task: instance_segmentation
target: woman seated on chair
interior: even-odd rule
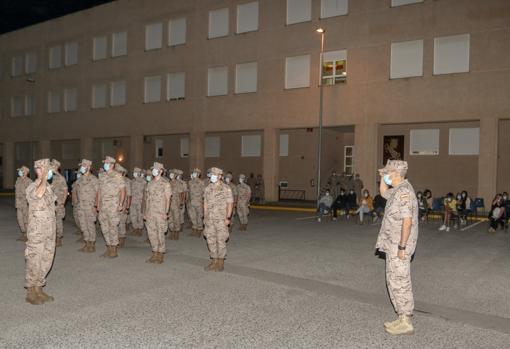
[[[488,230],[489,233],[495,233],[497,228],[501,225],[503,227],[505,223],[504,220],[505,214],[505,210],[504,206],[503,197],[501,194],[497,194],[494,199],[491,206],[491,210],[489,214],[489,220],[490,226]]]
[[[373,200],[369,193],[369,191],[365,189],[363,192],[363,194],[361,199],[359,208],[356,210],[356,214],[359,215],[359,223],[363,225],[363,222],[364,214],[368,214],[372,212],[373,212],[374,208],[373,204]]]
[[[444,231],[449,232],[450,230],[450,222],[451,220],[455,220],[458,216],[457,207],[457,202],[453,194],[454,193],[449,192],[446,196],[444,200],[444,219],[443,224],[439,229],[440,231]]]

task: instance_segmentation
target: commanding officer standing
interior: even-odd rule
[[[239,177],[239,183],[236,190],[238,195],[237,200],[237,213],[239,217],[240,225],[240,231],[247,231],[249,209],[251,194],[251,188],[245,183],[246,177],[243,173]]]
[[[233,197],[231,189],[227,185],[221,181],[222,170],[213,166],[211,169],[211,183],[206,188],[204,194],[204,215],[205,227],[204,234],[207,240],[211,261],[209,265],[205,267],[205,271],[223,271],[224,267],[224,261],[226,254],[226,242],[229,236],[228,227],[231,221],[231,217],[233,209]]]
[[[189,194],[188,213],[190,220],[192,223],[192,231],[191,235],[200,237],[202,235],[203,227],[203,201],[205,185],[200,177],[201,173],[200,169],[195,168],[191,175],[191,179],[188,184],[189,190]]]
[[[171,170],[169,175],[172,194],[171,206],[170,207],[169,222],[170,240],[179,240],[179,232],[181,228],[180,213],[181,208],[182,204],[181,197],[181,187],[176,177],[176,169]]]
[[[17,211],[17,220],[21,231],[21,235],[16,241],[27,241],[27,235],[28,213],[29,210],[28,203],[26,196],[26,190],[32,182],[28,175],[30,170],[25,166],[21,166],[17,171],[18,177],[15,184],[15,207]]]
[[[59,161],[55,159],[52,159],[51,164],[53,174],[53,178],[52,187],[53,191],[57,197],[56,214],[56,246],[58,247],[62,246],[63,233],[63,220],[65,217],[65,205],[68,194],[68,188],[67,183],[64,177],[58,172],[61,165]]]
[[[90,253],[95,252],[96,236],[96,228],[95,224],[97,217],[97,212],[96,205],[99,188],[99,180],[90,172],[92,164],[91,160],[83,159],[79,165],[80,166],[79,171],[82,174],[78,182],[76,189],[77,199],[79,210],[78,217],[83,234],[84,246],[79,251]]]
[[[131,222],[133,229],[133,235],[137,236],[141,236],[144,227],[142,210],[142,204],[144,192],[147,184],[141,169],[135,166],[133,173],[133,178],[131,181],[131,191],[132,195],[130,211],[129,211]]]
[[[172,194],[171,187],[168,181],[163,180],[161,176],[163,172],[164,168],[161,163],[155,162],[152,168],[152,173],[153,179],[148,183],[146,191],[146,199],[144,207],[144,218],[146,221],[147,230],[153,254],[146,262],[160,264],[164,263],[164,255],[166,251],[165,233],[168,228],[168,213],[170,206],[170,202]]]
[[[132,194],[131,187],[131,182],[126,176],[128,171],[124,167],[117,163],[115,165],[115,170],[120,173],[124,182],[125,186],[126,195],[123,204],[123,210],[120,215],[119,234],[119,243],[118,247],[122,249],[125,245],[125,242],[127,234],[127,229],[128,213],[130,209],[131,203]]]
[[[26,264],[25,283],[27,290],[26,301],[31,304],[37,305],[53,301],[53,297],[47,295],[42,290],[46,283],[46,277],[52,266],[55,252],[56,230],[56,219],[55,202],[57,198],[48,182],[53,176],[49,158],[35,161],[34,166],[37,175],[37,179],[29,185],[26,191],[26,196],[29,206],[29,212],[27,236],[28,240],[26,244],[25,257]]]
[[[118,256],[117,251],[117,247],[119,243],[119,232],[120,216],[124,208],[123,204],[125,199],[126,193],[125,183],[120,174],[114,170],[115,159],[107,155],[103,162],[104,174],[100,176],[99,183],[99,187],[98,202],[96,206],[99,210],[99,220],[101,225],[101,229],[106,242],[107,250],[102,256],[110,258],[114,258]]]
[[[411,319],[413,314],[414,304],[410,271],[410,263],[415,250],[418,236],[418,205],[416,196],[412,185],[405,179],[408,168],[407,162],[398,160],[389,160],[386,166],[378,171],[381,176],[380,193],[387,200],[384,217],[375,248],[385,253],[386,263],[386,275],[387,285],[391,301],[395,310],[399,317],[396,321],[384,323],[385,330],[392,335],[414,334],[414,330]]]

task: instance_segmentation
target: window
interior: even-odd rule
[[[237,94],[255,92],[257,91],[257,75],[258,65],[256,61],[251,63],[237,64],[236,67],[236,80],[235,91]]]
[[[70,43],[65,44],[65,65],[68,66],[77,64],[78,56],[78,43],[74,42]]]
[[[145,78],[144,97],[144,102],[147,103],[159,102],[161,99],[161,76],[153,76],[151,77],[147,77]]]
[[[127,32],[118,32],[112,34],[112,54],[111,52],[112,57],[115,57],[122,56],[127,54]]]
[[[251,2],[243,4],[239,4],[237,7],[237,24],[236,33],[244,33],[258,30],[259,14],[259,5],[258,1],[254,1],[256,2]]]
[[[304,56],[286,57],[285,78],[285,88],[288,89],[306,87],[310,87],[310,55],[302,55]]]
[[[49,91],[48,94],[48,113],[57,113],[61,111],[61,97],[59,92],[53,91]]]
[[[220,155],[220,137],[218,136],[209,136],[205,138],[205,150],[204,155],[206,158],[210,158],[219,157]]]
[[[321,18],[326,18],[344,15],[348,14],[348,0],[321,0]]]
[[[77,89],[75,88],[69,88],[64,90],[64,110],[65,112],[76,111],[77,109]]]
[[[15,96],[11,98],[11,116],[14,117],[18,117],[23,115],[23,97],[19,96]]]
[[[61,58],[62,54],[62,50],[61,46],[54,46],[49,49],[49,68],[52,69],[60,68],[62,65]]]
[[[353,172],[354,164],[354,146],[350,145],[352,146],[344,146],[344,172],[348,175],[352,175],[354,171]]]
[[[244,157],[260,157],[261,155],[261,135],[243,135],[242,138],[242,143],[241,156]]]
[[[229,32],[229,9],[224,7],[223,9],[215,10],[209,12],[209,39],[220,37],[227,36]]]
[[[285,157],[289,155],[289,134],[280,134],[279,141],[279,156]]]
[[[16,56],[12,58],[11,67],[11,76],[14,77],[22,75],[23,71],[23,56]]]
[[[324,53],[324,58],[322,70],[322,81],[324,85],[334,85],[338,83],[346,82],[347,74],[346,70],[347,50],[340,50],[338,51],[332,51]]]
[[[111,83],[110,101],[110,105],[113,106],[118,106],[125,105],[126,103],[126,82],[124,81],[116,81]]]
[[[105,108],[106,106],[106,99],[107,89],[106,84],[98,84],[93,86],[92,99],[92,108],[94,109]]]
[[[391,7],[395,7],[409,4],[420,3],[424,1],[422,0],[391,0]]]
[[[449,128],[449,155],[479,155],[479,140],[480,128]]]
[[[172,73],[168,74],[167,79],[167,100],[171,101],[172,100],[181,100],[185,98],[185,72],[178,72],[176,73]]]
[[[99,60],[106,59],[107,57],[107,36],[102,36],[98,37],[93,38],[93,60]]]
[[[149,50],[158,49],[162,48],[162,34],[163,26],[161,22],[157,22],[159,23],[155,23],[147,25],[146,24],[145,31],[145,50]]]
[[[423,40],[413,40],[415,41],[396,42],[391,44],[391,54],[390,75],[390,79],[406,78],[409,77],[423,76]]]
[[[161,139],[155,139],[155,158],[159,159],[163,157],[164,151],[163,140]]]
[[[434,38],[434,75],[469,72],[470,39],[470,34],[464,34],[460,35],[443,37]]]
[[[35,52],[30,52],[25,55],[25,71],[27,74],[31,74],[36,72],[37,68],[37,56]]]
[[[213,96],[228,95],[228,67],[218,67],[214,68],[208,68],[208,96]]]
[[[181,158],[185,158],[189,157],[189,138],[187,137],[185,137],[180,139],[180,156]]]
[[[439,155],[439,147],[440,129],[410,129],[410,155]]]
[[[287,19],[286,21],[287,25],[304,22],[311,21],[311,0],[287,0]]]
[[[168,31],[169,31],[168,36],[169,36],[168,43],[169,46],[175,46],[187,43],[186,42],[187,26],[187,22],[186,18],[180,18],[176,19],[169,20],[169,24]]]
[[[25,96],[24,115],[27,116],[35,115],[36,111],[36,100],[34,95],[27,95]]]

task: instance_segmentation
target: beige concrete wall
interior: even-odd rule
[[[93,163],[93,167],[96,171],[102,166],[102,162],[105,156],[111,156],[115,158],[122,166],[128,169],[132,169],[132,165],[130,162],[130,153],[129,151],[130,141],[129,137],[117,137],[113,138],[99,138],[93,140],[93,154],[92,159]]]
[[[497,191],[500,192],[507,191],[505,192],[510,192],[510,120],[500,120],[499,124],[499,128],[498,147],[499,148],[498,155],[498,174]]]
[[[51,141],[51,158],[58,159],[61,163],[61,170],[73,169],[77,169],[80,161],[81,150],[80,149],[80,140],[63,140],[59,141]],[[64,157],[63,150],[64,144],[69,147],[70,153]]]
[[[188,167],[189,169],[189,157],[182,158],[180,152],[180,138],[189,138],[189,135],[183,134],[181,135],[168,135],[146,136],[144,140],[143,164],[134,164],[137,166],[142,166],[146,169],[150,168],[155,161],[163,163],[167,169],[172,169],[176,168],[184,171],[186,176],[189,174]],[[162,140],[163,144],[163,158],[156,158],[155,145],[156,138]]]

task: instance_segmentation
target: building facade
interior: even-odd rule
[[[319,27],[326,29],[323,60],[324,112],[323,184],[332,171],[359,173],[369,191],[376,191],[377,171],[388,157],[402,158],[410,163],[409,177],[417,189],[431,188],[435,197],[466,189],[472,195],[490,200],[497,191],[510,190],[510,9],[510,2],[503,0],[165,0],[119,0],[0,36],[0,143],[2,185],[7,189],[13,187],[16,167],[42,157],[61,158],[64,169],[76,169],[79,158],[93,158],[96,168],[104,155],[113,155],[127,167],[148,166],[156,159],[170,168],[221,167],[236,174],[263,174],[267,200],[277,200],[279,183],[286,180],[289,189],[303,190],[308,200],[315,197],[321,56]]]

